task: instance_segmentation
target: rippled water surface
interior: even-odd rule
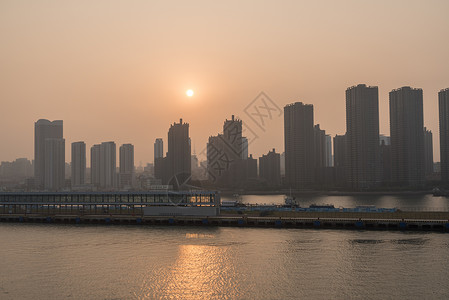
[[[109,226],[26,224],[13,224],[1,223],[0,228],[0,299],[145,299],[160,298],[193,299],[207,298],[220,299],[346,299],[350,298],[369,299],[389,298],[422,299],[449,299],[449,235],[437,233],[403,233],[399,232],[334,230],[196,227]]]
[[[298,203],[301,207],[308,207],[312,204],[333,204],[336,208],[340,207],[351,208],[361,205],[373,205],[379,208],[397,208],[408,211],[449,211],[449,197],[435,197],[430,194],[425,195],[367,195],[345,196],[310,195],[297,195],[295,196]],[[284,204],[285,195],[242,195],[238,197],[243,204]],[[223,195],[221,199],[232,200],[236,199],[235,197]]]

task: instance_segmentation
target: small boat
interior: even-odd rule
[[[297,206],[296,198],[291,194],[291,188],[290,190],[290,194],[284,198],[284,204],[285,202],[284,206]]]
[[[313,204],[308,207],[310,208],[327,209],[333,209],[335,208],[333,204]]]
[[[441,196],[444,197],[448,197],[449,195],[449,191],[442,189],[440,189],[437,187],[432,190],[432,192],[433,196],[437,197]]]
[[[224,207],[230,207],[245,206],[242,202],[242,198],[239,194],[235,194],[233,195],[234,199],[232,200],[221,200],[221,206]]]
[[[235,200],[221,200],[221,206],[224,207],[234,207],[239,206],[239,201]]]

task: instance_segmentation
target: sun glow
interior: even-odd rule
[[[186,92],[186,94],[188,97],[192,97],[194,95],[194,91],[190,89],[189,88]]]

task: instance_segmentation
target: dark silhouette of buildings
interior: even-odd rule
[[[303,188],[308,187],[314,182],[315,176],[314,130],[313,109],[313,105],[308,105],[301,102],[297,102],[284,107],[284,131],[285,153],[285,179],[287,187],[298,188]]]
[[[245,188],[250,180],[257,180],[257,160],[250,155],[248,158],[248,142],[246,138],[242,136],[242,121],[232,116],[231,120],[225,120],[223,127],[223,134],[209,137],[207,148],[207,166],[208,178],[217,186],[225,188]]]
[[[269,187],[273,188],[279,187],[281,183],[280,166],[280,154],[275,152],[274,147],[273,150],[268,152],[269,153],[259,158],[259,178],[263,180]]]
[[[334,164],[335,182],[338,186],[342,186],[346,184],[346,177],[347,173],[346,170],[347,162],[346,164],[347,156],[346,150],[347,144],[346,139],[346,135],[336,135],[334,138],[334,144],[333,142],[334,150]]]
[[[409,186],[423,186],[425,175],[424,164],[424,137],[423,114],[423,94],[422,89],[415,89],[408,87],[403,87],[398,89],[393,90],[389,93],[390,109],[390,123],[392,166],[392,180],[396,185]]]
[[[134,146],[131,144],[123,144],[119,149],[119,174],[120,188],[133,188],[134,186],[135,175],[134,156]]]
[[[317,183],[322,183],[325,178],[325,169],[328,163],[327,153],[326,136],[325,130],[320,129],[320,125],[318,124],[314,126],[314,148],[315,160],[314,158],[315,164],[315,175],[316,177],[314,181]]]
[[[154,143],[154,161],[156,161],[156,159],[164,157],[163,156],[163,139],[161,138],[157,138]]]
[[[347,130],[346,134],[347,146],[346,150],[347,154],[346,165],[347,163],[347,178],[349,186],[354,189],[364,189],[376,186],[380,183],[379,144],[379,121],[378,98],[378,87],[370,87],[360,83],[359,85],[351,87],[346,90],[346,124]]]
[[[79,142],[75,142],[71,144],[71,184],[72,188],[75,187],[81,186],[85,184],[86,166],[86,144],[81,141]]]
[[[172,185],[176,190],[189,182],[191,175],[191,150],[189,134],[189,123],[183,123],[181,118],[179,123],[175,123],[171,125],[168,134],[168,141],[167,164],[166,163],[168,184]]]
[[[389,137],[383,136],[381,136],[380,141],[380,163],[382,171],[381,181],[384,186],[388,186],[391,185],[392,179],[392,164],[391,145]]]
[[[91,148],[91,183],[98,188],[105,190],[112,190],[117,187],[116,164],[116,147],[115,143],[111,141],[112,142],[104,142],[100,144],[94,145]]]
[[[45,119],[40,119],[35,124],[35,157],[34,161],[35,171],[35,184],[37,189],[43,189],[56,191],[62,189],[65,184],[65,141],[63,138],[63,120],[58,120],[51,122]]]
[[[438,94],[439,106],[439,121],[440,143],[440,151],[441,173],[441,180],[447,183],[449,182],[449,88],[441,90]]]
[[[426,179],[434,173],[433,170],[433,163],[434,165],[433,156],[433,138],[432,131],[426,129],[428,128],[424,127],[424,163],[425,175]]]
[[[163,142],[162,138],[157,138],[154,143],[154,176],[155,178],[160,180],[164,185],[168,181],[166,168],[167,169],[166,163],[167,161],[166,157],[164,157],[163,148]]]

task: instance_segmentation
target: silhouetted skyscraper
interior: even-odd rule
[[[326,166],[326,135],[325,130],[321,129],[319,124],[314,125],[315,148],[315,164],[316,168],[322,168]]]
[[[107,189],[111,189],[115,188],[117,184],[116,179],[116,144],[113,142],[104,142],[100,144],[100,187]]]
[[[175,189],[181,185],[187,183],[191,175],[191,149],[189,139],[189,123],[183,123],[181,118],[179,123],[175,123],[171,125],[168,134],[168,150],[167,154],[168,176],[169,184],[173,185]]]
[[[433,138],[432,131],[426,129],[428,128],[424,127],[424,157],[425,173],[426,177],[432,175],[433,173],[433,163],[434,165],[433,158]]]
[[[280,154],[275,152],[275,148],[273,150],[259,158],[259,177],[265,180],[267,185],[270,187],[279,187],[281,183],[280,168]]]
[[[380,141],[380,164],[382,167],[382,171],[381,180],[384,185],[390,185],[392,181],[392,161],[390,137],[382,135],[381,134]]]
[[[34,164],[35,168],[34,172],[35,178],[35,186],[39,189],[43,189],[58,190],[64,186],[65,150],[60,148],[61,147],[65,148],[65,143],[63,137],[63,120],[58,120],[51,122],[45,119],[39,119],[35,124],[35,153]],[[47,148],[51,152],[45,153]],[[55,139],[61,140],[58,143]],[[47,143],[50,138],[52,141]],[[45,168],[51,168],[48,170]]]
[[[248,157],[248,139],[246,137],[242,137],[242,159],[247,159]]]
[[[425,172],[424,167],[424,143],[423,110],[423,94],[422,89],[413,89],[409,87],[403,87],[389,92],[390,106],[390,123],[391,145],[392,181],[394,184],[413,186],[418,185],[423,185]]]
[[[129,188],[134,186],[134,177],[135,173],[134,162],[134,146],[131,144],[123,144],[119,150],[119,170],[120,188],[128,187]]]
[[[154,143],[154,161],[156,161],[156,159],[164,157],[163,156],[163,139],[161,138],[157,138]]]
[[[97,187],[101,186],[100,185],[100,146],[101,145],[97,144],[91,147],[91,165],[90,169],[91,173],[91,184]]]
[[[333,142],[334,150],[334,167],[344,168],[346,165],[346,156],[347,158],[346,149],[346,135],[336,135],[334,138],[334,144]]]
[[[330,135],[326,135],[325,138],[325,147],[326,163],[325,167],[331,167],[333,166],[332,149],[332,138]]]
[[[46,190],[57,191],[61,189],[65,186],[65,140],[58,138],[46,138],[45,141],[45,167],[44,186]]]
[[[231,120],[226,119],[223,126],[223,134],[209,137],[207,148],[207,167],[209,180],[213,181],[217,186],[229,188],[246,188],[248,180],[257,178],[257,159],[253,159],[251,155],[248,157],[248,139],[242,136],[242,128],[243,124],[241,120],[236,119],[233,114]]]
[[[94,185],[102,189],[110,190],[116,187],[116,146],[114,142],[104,142],[98,145],[93,145],[91,148],[91,180]]]
[[[224,151],[228,154],[228,159],[234,160],[243,158],[243,152],[246,146],[246,153],[248,153],[247,145],[248,144],[244,145],[242,134],[242,121],[234,118],[233,114],[231,120],[225,120],[223,127],[223,137],[225,141],[225,147]],[[245,138],[246,142],[248,140]]]
[[[347,148],[346,147],[347,157],[346,161],[347,167],[347,178],[349,186],[355,189],[368,188],[378,185],[380,181],[379,148],[379,120],[378,97],[378,87],[368,87],[362,83],[358,85],[351,87],[346,90],[346,124],[347,130],[346,134]]]
[[[71,144],[71,183],[72,187],[80,186],[85,184],[86,160],[86,144],[83,142],[75,142]]]
[[[306,105],[301,102],[297,102],[284,107],[285,162],[286,176],[286,185],[297,188],[306,187],[314,182],[315,173],[314,132],[313,109],[313,105]]]
[[[439,104],[439,121],[440,143],[440,151],[441,173],[441,179],[446,182],[449,182],[449,88],[441,90],[438,94]]]

